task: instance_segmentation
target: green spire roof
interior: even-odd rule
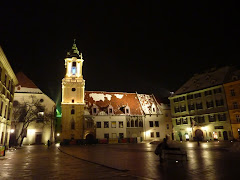
[[[67,52],[67,56],[65,57],[69,58],[73,57],[80,58],[79,52],[77,46],[76,45],[76,41],[75,43],[76,39],[74,39],[73,45],[71,50]]]

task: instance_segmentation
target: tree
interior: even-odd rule
[[[14,101],[13,104],[13,118],[15,122],[15,125],[17,125],[20,131],[19,135],[17,135],[16,140],[17,145],[22,146],[23,141],[26,136],[28,127],[30,124],[34,122],[42,124],[42,126],[44,126],[50,123],[52,128],[53,118],[54,120],[54,115],[53,113],[49,113],[45,111],[46,108],[42,104],[41,100],[38,99],[34,96],[30,96],[29,101],[25,101],[21,103],[17,102],[19,101]]]

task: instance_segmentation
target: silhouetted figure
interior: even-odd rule
[[[48,148],[49,148],[51,144],[50,140],[47,141]]]
[[[164,138],[162,143],[158,144],[158,145],[155,150],[155,154],[158,155],[159,155],[160,159],[160,163],[161,161],[162,163],[164,158],[163,155],[164,157],[163,152],[164,149],[168,149],[169,148],[167,143],[167,139],[165,138]]]

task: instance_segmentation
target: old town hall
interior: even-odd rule
[[[145,140],[153,141],[154,140],[160,140],[165,137],[172,138],[172,125],[171,121],[170,108],[169,106],[158,101],[154,95],[142,94],[134,93],[89,91],[85,91],[85,82],[82,71],[84,61],[82,53],[79,52],[75,42],[74,42],[71,50],[67,54],[65,61],[66,74],[62,81],[62,101],[61,105],[62,109],[61,132],[60,137],[61,141],[68,140],[95,139],[102,140],[106,140],[114,142],[118,142],[127,138],[134,138],[138,142]]]

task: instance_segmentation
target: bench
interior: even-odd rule
[[[163,154],[163,159],[170,160],[175,160],[182,161],[186,160],[187,162],[187,152],[182,150],[179,148],[169,148],[164,150],[163,149],[162,156]]]

